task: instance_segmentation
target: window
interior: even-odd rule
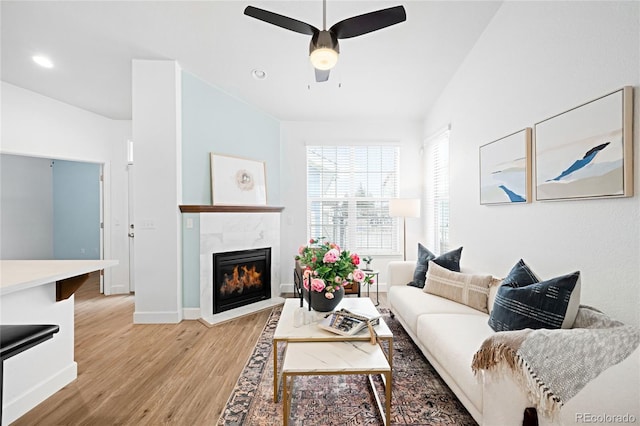
[[[425,154],[425,178],[426,220],[427,244],[439,255],[449,250],[449,219],[450,215],[449,204],[449,128],[448,127],[426,140],[424,146]]]
[[[307,191],[309,238],[318,238],[323,237],[349,250],[363,254],[392,254],[398,252],[398,233],[397,218],[391,218],[388,213],[389,199],[397,197],[398,191],[398,164],[399,148],[395,146],[307,146]]]

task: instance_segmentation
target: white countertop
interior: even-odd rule
[[[118,264],[118,260],[0,260],[0,296],[64,279],[110,267]]]

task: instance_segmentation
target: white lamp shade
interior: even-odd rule
[[[391,199],[389,203],[389,215],[392,217],[420,217],[420,199],[396,198],[398,199]]]

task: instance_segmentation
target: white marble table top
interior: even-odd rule
[[[337,341],[335,342],[288,342],[287,349],[282,369],[282,373],[334,373],[347,372],[356,373],[360,372],[364,374],[391,370],[385,354],[379,345],[361,341]]]
[[[348,339],[369,339],[369,333],[364,331],[354,336],[347,337],[319,328],[317,323],[325,317],[326,313],[311,311],[315,318],[312,323],[298,327],[294,327],[294,314],[300,305],[300,298],[288,298],[285,301],[280,318],[274,334],[273,340],[302,341],[316,340],[320,341],[333,340],[338,341]],[[372,302],[369,298],[344,297],[335,310],[344,308],[355,313],[359,313],[372,316],[380,314]],[[392,338],[394,335],[381,317],[379,324],[374,327],[377,335],[382,338]],[[304,302],[304,309],[308,309],[306,302]]]

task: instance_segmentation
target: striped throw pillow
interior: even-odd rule
[[[449,299],[459,303],[464,304],[482,312],[488,313],[488,301],[489,287],[493,278],[491,275],[474,275],[451,271],[431,261],[428,268],[424,290],[425,292]]]
[[[522,273],[522,265],[513,267],[519,270],[521,279],[512,279],[509,275],[498,289],[488,323],[494,331],[520,330],[525,328],[536,329],[550,329],[571,328],[576,317],[580,298],[580,275],[579,271],[544,281],[538,283],[536,274],[529,274],[530,269]],[[525,275],[529,278],[522,279]]]

